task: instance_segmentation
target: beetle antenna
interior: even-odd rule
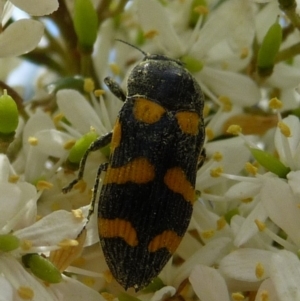
[[[121,42],[130,46],[133,48],[137,49],[137,50],[143,54],[145,55],[143,56],[147,56],[148,54],[136,46],[125,41],[120,39],[114,39],[117,41]]]

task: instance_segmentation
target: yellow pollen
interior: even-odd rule
[[[56,114],[53,118],[53,122],[57,125],[59,121],[60,122],[64,117],[64,114],[62,113],[58,113],[60,114]]]
[[[20,176],[18,175],[13,175],[9,176],[8,182],[9,181],[11,183],[15,183],[19,180]]]
[[[58,247],[59,246],[63,248],[68,247],[73,247],[78,245],[79,244],[77,240],[73,239],[66,239],[62,240],[62,241],[58,243]]]
[[[217,151],[217,152],[214,153],[212,157],[214,161],[219,162],[223,159],[223,157],[222,153],[221,153]]]
[[[272,109],[277,110],[282,108],[283,106],[282,102],[276,97],[272,98],[269,102],[269,108]]]
[[[53,184],[47,181],[41,180],[39,181],[38,181],[36,185],[38,191],[39,190],[48,190],[52,188],[53,186]]]
[[[147,39],[152,39],[156,36],[160,34],[159,33],[157,30],[149,30],[148,32],[144,33],[144,37]]]
[[[115,63],[110,63],[109,66],[111,70],[114,75],[119,75],[120,73],[120,67]]]
[[[25,286],[20,286],[17,290],[17,292],[20,298],[24,300],[32,300],[34,297],[34,292],[32,288]]]
[[[255,222],[260,232],[261,231],[262,233],[266,227],[265,223],[262,222],[257,219],[255,219]]]
[[[101,96],[105,94],[105,90],[101,89],[97,89],[94,91],[94,95],[97,97]]]
[[[234,292],[236,293],[232,293],[232,295],[231,295],[233,300],[236,301],[241,301],[245,299],[245,297],[242,293],[238,292]]]
[[[83,219],[84,215],[83,217],[83,213],[81,209],[74,209],[76,210],[72,210],[72,212],[74,216],[76,219],[81,219],[79,220]]]
[[[38,143],[38,139],[35,137],[29,137],[28,140],[29,144],[33,146],[36,146]]]
[[[229,97],[225,96],[220,96],[219,99],[220,102],[223,106],[223,111],[226,112],[230,112],[232,109],[232,103]]]
[[[21,243],[21,248],[25,251],[26,251],[30,250],[32,246],[32,242],[29,240],[22,240]]]
[[[281,132],[285,137],[291,137],[291,133],[290,129],[288,125],[281,121],[279,121],[277,125]]]
[[[244,203],[249,203],[253,201],[253,198],[250,197],[248,198],[241,199],[241,202]]]
[[[238,125],[230,125],[227,130],[226,132],[233,135],[238,135],[242,132],[242,128]]]
[[[214,137],[214,133],[212,129],[210,128],[206,128],[205,130],[207,139],[210,140],[212,140]]]
[[[257,263],[255,270],[256,277],[259,279],[261,279],[263,277],[264,273],[264,267],[261,263]]]
[[[260,300],[263,301],[269,301],[269,292],[265,290],[261,292],[260,296]]]
[[[89,93],[93,91],[94,91],[95,87],[94,81],[90,78],[85,78],[84,81],[84,91]]]
[[[50,252],[49,260],[55,265],[60,272],[62,272],[67,269],[74,260],[82,253],[83,247],[86,238],[86,234],[87,232],[85,228],[79,235],[76,240],[67,239],[62,241],[59,245],[61,244],[61,248]]]
[[[217,230],[221,230],[225,227],[227,223],[224,216],[221,217],[221,218],[217,220]]]
[[[254,165],[249,162],[246,162],[245,166],[245,170],[250,174],[252,175],[256,175],[257,174],[257,170],[258,168],[254,166]]]
[[[116,297],[113,295],[107,292],[102,292],[101,294],[104,299],[108,301],[114,301]]]
[[[209,9],[205,6],[201,5],[194,7],[193,11],[199,14],[200,15],[207,15],[209,13]]]
[[[75,139],[71,139],[67,141],[63,146],[63,147],[65,150],[69,150],[75,145],[76,141]]]
[[[245,47],[241,49],[240,58],[243,59],[247,58],[249,54],[249,48]]]
[[[223,174],[223,169],[222,167],[218,167],[214,169],[211,169],[210,174],[210,176],[216,178],[220,176],[221,176],[222,172]]]
[[[204,239],[208,239],[212,238],[215,234],[215,230],[211,229],[212,230],[207,230],[202,232],[201,235]]]

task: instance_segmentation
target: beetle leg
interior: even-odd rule
[[[65,193],[69,192],[74,186],[77,183],[83,178],[86,161],[88,157],[89,153],[100,149],[104,147],[110,143],[112,136],[112,132],[110,132],[105,135],[101,137],[100,137],[93,142],[91,144],[84,154],[80,162],[78,175],[76,179],[75,179],[68,185],[62,189],[62,192]]]
[[[206,150],[204,147],[201,151],[199,158],[198,157],[197,170],[199,170],[201,168],[205,161],[206,157]]]
[[[126,98],[126,96],[124,92],[118,83],[110,77],[106,77],[104,80],[105,83],[111,92],[119,99],[124,102],[125,102]]]

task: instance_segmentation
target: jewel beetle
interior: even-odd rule
[[[89,153],[110,144],[111,151],[108,163],[100,165],[96,177],[90,214],[93,213],[101,173],[105,171],[98,207],[98,226],[100,242],[107,264],[116,280],[126,289],[132,287],[137,291],[145,287],[159,274],[179,245],[189,225],[195,199],[195,183],[197,170],[203,160],[203,146],[205,135],[203,117],[204,100],[199,84],[180,61],[158,54],[149,54],[139,49],[144,55],[144,59],[132,69],[127,80],[127,93],[125,94],[117,83],[109,77],[104,80],[111,92],[124,102],[112,131],[93,142],[84,155],[80,163],[78,177],[62,190],[67,193],[83,176],[84,166]]]

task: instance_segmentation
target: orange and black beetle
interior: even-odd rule
[[[113,94],[124,102],[112,132],[96,140],[88,149],[82,160],[78,177],[64,191],[68,191],[83,175],[83,170],[88,153],[111,143],[111,151],[109,162],[99,167],[94,194],[94,202],[101,172],[106,171],[100,195],[98,210],[98,222],[100,242],[108,265],[115,279],[126,289],[132,287],[137,291],[148,285],[160,272],[180,244],[189,224],[195,199],[195,183],[199,157],[203,146],[205,134],[202,114],[204,101],[200,87],[194,78],[184,67],[181,62],[162,55],[153,55],[142,52],[146,56],[129,74],[127,85],[127,96],[121,89],[119,85],[110,78],[106,78],[105,82]]]

